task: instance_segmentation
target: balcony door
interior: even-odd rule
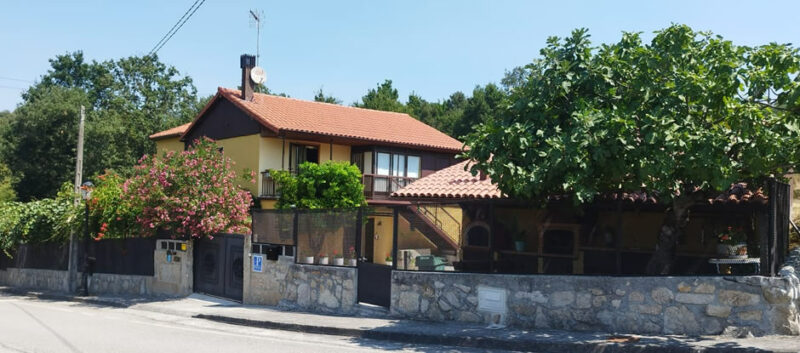
[[[291,144],[290,147],[289,166],[289,170],[294,173],[296,173],[298,169],[299,165],[305,162],[319,163],[319,146],[296,144]]]

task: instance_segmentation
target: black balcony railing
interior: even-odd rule
[[[264,171],[262,174],[262,178],[261,197],[266,198],[279,198],[280,194],[277,187],[277,184],[268,171]]]

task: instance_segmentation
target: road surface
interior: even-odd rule
[[[428,345],[418,345],[336,336],[329,336],[238,326],[139,310],[98,306],[82,303],[40,300],[24,297],[0,295],[0,352],[86,353],[133,352],[167,352],[171,353],[188,352],[194,353],[243,352],[370,352],[374,351],[475,352],[480,350]]]

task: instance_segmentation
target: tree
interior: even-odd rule
[[[122,187],[125,202],[129,202],[132,210],[141,210],[136,219],[146,235],[153,235],[157,229],[168,230],[179,236],[190,236],[196,238],[206,236],[210,237],[219,232],[249,232],[249,208],[253,202],[249,192],[236,186],[237,177],[231,160],[218,151],[218,146],[209,139],[197,140],[189,150],[178,153],[172,151],[163,156],[144,156],[135,168],[133,177],[125,181]]]
[[[362,108],[386,111],[399,112],[405,112],[405,108],[402,102],[399,101],[399,95],[397,89],[392,87],[392,81],[387,79],[375,89],[370,89],[366,95],[362,97],[362,102],[353,104],[354,106]]]
[[[348,162],[329,162],[321,164],[306,162],[300,165],[296,176],[286,171],[270,171],[276,183],[279,187],[280,197],[276,205],[277,209],[288,209],[292,208],[305,209],[342,209],[362,207],[366,204],[360,170]]]
[[[161,63],[156,56],[132,57],[101,62],[87,62],[81,51],[58,56],[50,60],[51,68],[39,81],[23,93],[23,103],[16,109],[7,129],[0,129],[5,145],[0,152],[0,160],[8,165],[18,180],[16,190],[22,201],[53,196],[61,182],[69,179],[73,169],[80,104],[87,107],[84,175],[95,175],[108,168],[124,171],[132,167],[141,156],[155,151],[155,144],[148,139],[148,135],[189,121],[198,111],[196,91],[190,78],[181,75],[175,68]]]
[[[332,96],[328,96],[324,94],[322,88],[320,88],[316,93],[314,97],[314,101],[319,102],[321,102],[333,104],[340,104],[343,102],[342,101]]]
[[[496,114],[506,96],[505,92],[494,84],[490,83],[483,87],[477,86],[473,91],[472,97],[468,98],[464,107],[463,112],[461,117],[455,121],[451,131],[451,136],[459,138],[471,132],[475,126],[488,120]]]
[[[654,274],[670,273],[677,241],[688,221],[688,208],[697,201],[702,191],[724,190],[737,181],[758,181],[771,174],[781,175],[798,164],[800,133],[800,60],[797,49],[775,43],[754,47],[739,46],[709,33],[698,33],[683,25],[674,25],[658,32],[650,44],[643,44],[638,33],[624,33],[619,43],[592,48],[586,29],[577,30],[564,40],[550,38],[538,59],[525,67],[529,74],[511,96],[509,107],[478,126],[476,131],[467,136],[465,156],[477,160],[472,172],[485,171],[505,194],[517,198],[531,199],[553,194],[571,194],[576,204],[589,202],[601,192],[647,189],[668,202],[669,207],[659,235],[657,248],[647,270]]]

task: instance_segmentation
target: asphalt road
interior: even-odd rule
[[[189,352],[193,353],[246,352],[363,352],[379,351],[478,352],[474,350],[441,346],[417,345],[343,337],[310,334],[236,326],[139,310],[96,306],[82,303],[38,300],[24,297],[0,296],[0,352],[92,353],[127,352]]]

